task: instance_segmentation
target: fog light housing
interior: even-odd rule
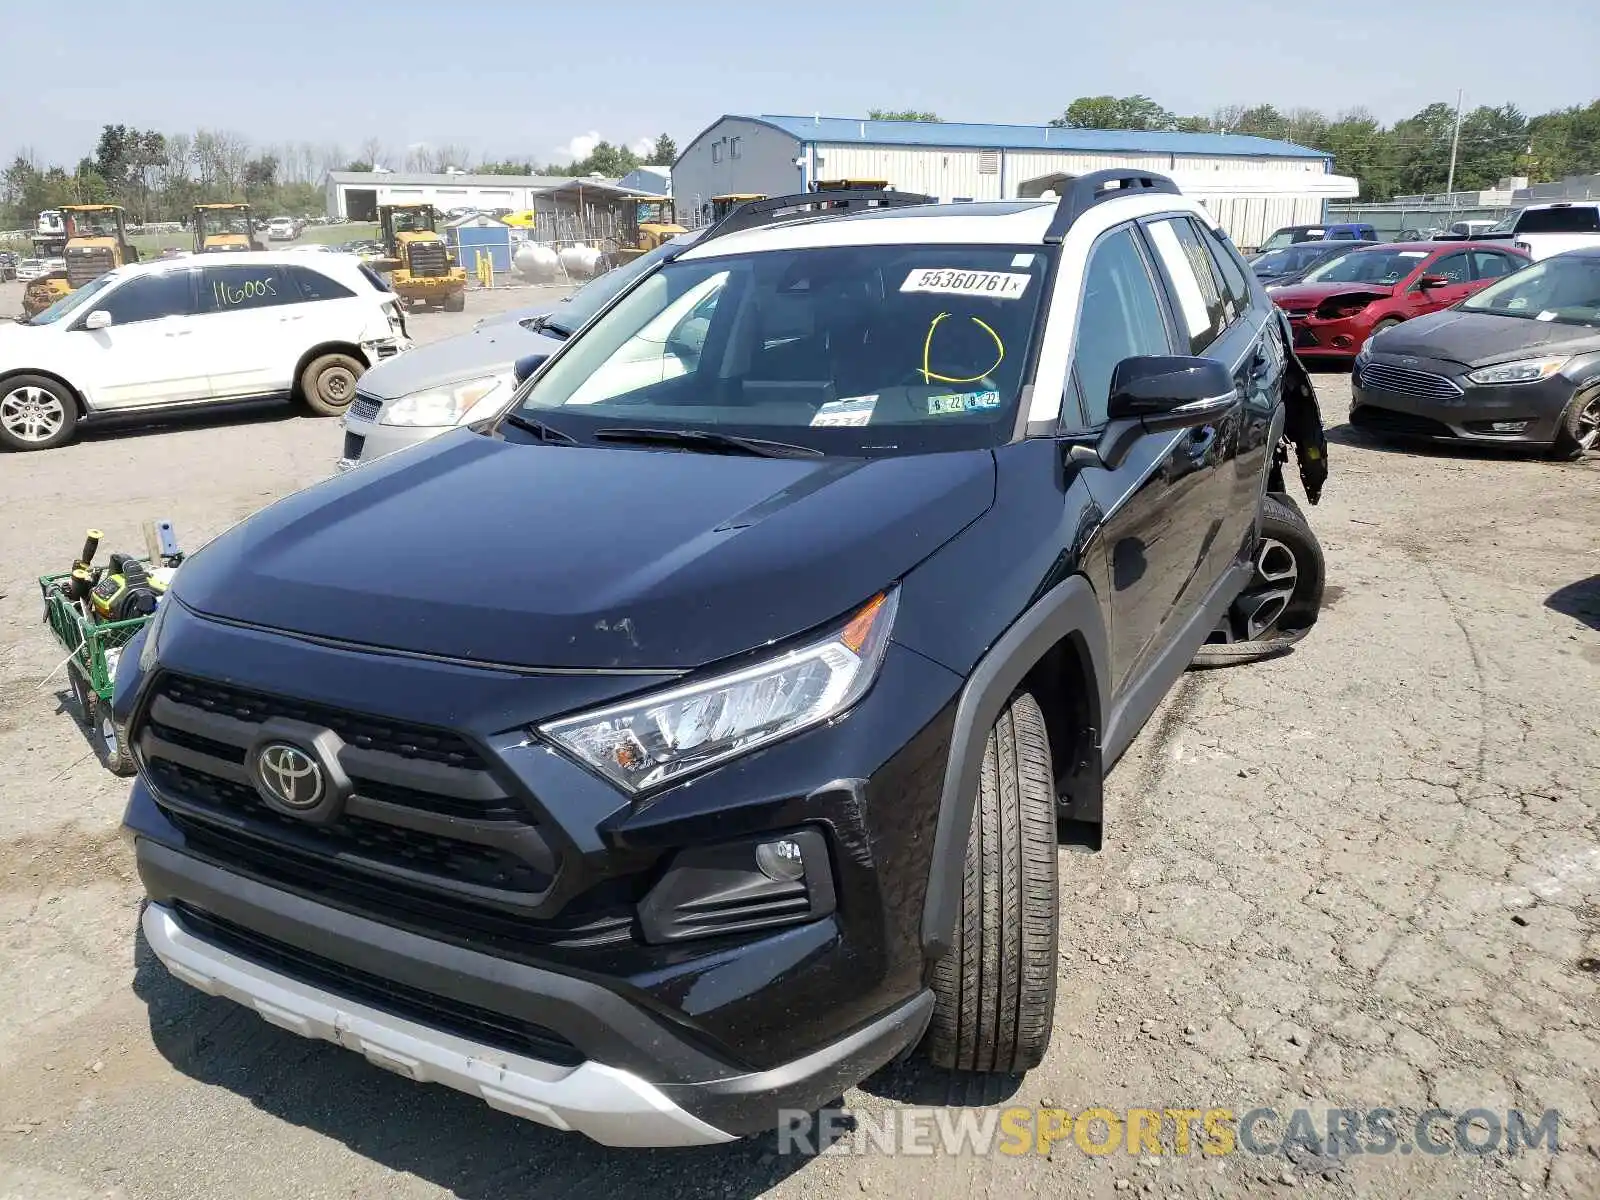
[[[639,907],[640,931],[647,942],[659,944],[768,929],[814,920],[833,913],[836,903],[833,875],[825,834],[819,829],[810,828],[679,850]]]
[[[1489,434],[1512,435],[1524,432],[1531,422],[1528,418],[1519,420],[1486,420],[1469,422],[1467,427],[1478,434]]]

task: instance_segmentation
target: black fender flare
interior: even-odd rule
[[[1096,594],[1085,576],[1073,575],[1040,598],[998,639],[970,673],[958,699],[940,798],[923,912],[922,937],[925,955],[932,960],[943,956],[952,944],[958,911],[966,850],[987,736],[1014,691],[1041,658],[1062,639],[1077,635],[1086,650],[1097,689],[1100,714],[1111,712],[1109,643]]]

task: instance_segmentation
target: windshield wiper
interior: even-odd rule
[[[572,331],[563,326],[554,323],[550,318],[549,313],[533,319],[525,327],[534,332],[547,332],[562,340],[570,338]]]
[[[577,438],[536,420],[523,416],[516,412],[508,412],[503,419],[508,423],[534,435],[542,442],[550,444],[571,445],[578,444]]]
[[[707,430],[693,430],[619,427],[600,430],[594,434],[596,440],[646,445],[651,444],[673,446],[704,453],[727,453],[777,458],[820,457],[822,452],[811,447],[786,442],[744,437]]]

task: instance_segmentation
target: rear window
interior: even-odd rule
[[[1524,211],[1516,223],[1516,233],[1585,233],[1600,232],[1600,206],[1588,205],[1542,209],[1532,209]]]
[[[347,298],[355,295],[349,289],[318,271],[301,265],[295,265],[288,268],[291,277],[297,285],[302,296],[307,300],[312,301]]]
[[[365,263],[361,263],[358,268],[361,273],[376,290],[383,292],[391,291],[389,284],[384,278]]]

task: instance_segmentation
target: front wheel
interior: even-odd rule
[[[1057,842],[1054,776],[1046,724],[1038,703],[1028,692],[1016,693],[988,735],[965,858],[958,924],[950,951],[933,968],[935,1006],[924,1045],[934,1064],[963,1071],[1021,1073],[1040,1064],[1051,1038],[1057,975]]]
[[[117,776],[124,777],[133,775],[136,771],[136,765],[127,742],[125,728],[115,720],[109,703],[100,703],[92,736],[97,755],[103,766]]]
[[[35,375],[16,375],[0,383],[0,445],[15,450],[37,450],[53,448],[71,440],[79,419],[76,401],[63,385],[51,378]]]
[[[1551,451],[1554,457],[1573,461],[1600,446],[1600,389],[1574,398],[1563,415]]]
[[[348,354],[332,353],[318,357],[308,364],[301,376],[301,390],[305,405],[314,413],[327,416],[339,416],[347,410],[355,397],[356,382],[364,371],[364,365]]]
[[[458,313],[465,310],[465,294],[463,292],[447,295],[443,302],[443,309],[447,312]]]
[[[1325,585],[1325,563],[1320,543],[1302,513],[1287,494],[1267,493],[1263,499],[1261,529],[1253,553],[1251,579],[1231,605],[1208,642],[1195,654],[1195,665],[1224,665],[1251,660],[1282,652],[1304,637],[1318,619]]]

